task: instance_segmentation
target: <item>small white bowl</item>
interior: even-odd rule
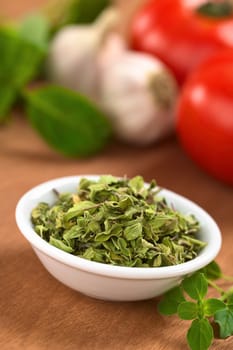
[[[93,179],[98,179],[98,176],[83,175],[84,176],[76,176],[60,178],[49,181],[35,187],[25,194],[19,201],[16,208],[16,222],[21,232],[29,242],[45,268],[56,278],[67,286],[72,288],[82,293],[95,298],[116,301],[130,301],[148,299],[162,294],[179,283],[185,276],[202,268],[215,259],[221,247],[221,234],[217,225],[207,212],[191,201],[173,192],[164,189],[159,193],[166,198],[168,203],[174,205],[177,210],[184,213],[190,213],[194,214],[201,224],[201,228],[199,238],[208,243],[206,246],[195,259],[182,264],[166,267],[143,268],[115,266],[91,261],[69,254],[51,245],[37,235],[33,228],[30,217],[32,209],[41,201],[53,204],[56,198],[52,189],[56,189],[60,192],[75,192],[78,184],[81,177],[87,177]]]

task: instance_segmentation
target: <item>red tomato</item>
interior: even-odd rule
[[[210,58],[198,68],[192,74],[187,80],[183,87],[177,110],[177,133],[184,148],[191,157],[203,168],[216,177],[233,185],[233,50],[230,51],[220,52]]]
[[[158,57],[169,66],[176,76],[179,82],[183,82],[188,74],[201,62],[220,49],[233,48],[233,7],[228,0],[223,1],[191,0],[150,0],[140,9],[132,21],[130,31],[132,48],[150,53]]]

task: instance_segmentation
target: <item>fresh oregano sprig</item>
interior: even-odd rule
[[[225,291],[213,280],[220,279],[232,280],[232,278],[224,275],[217,263],[213,261],[203,269],[184,279],[180,285],[165,293],[163,298],[158,305],[159,312],[164,315],[171,315],[176,314],[183,320],[193,320],[187,332],[187,341],[191,350],[208,350],[212,343],[214,338],[213,324],[219,324],[219,335],[221,339],[233,335],[233,287]],[[208,286],[214,287],[220,295],[218,298],[207,298]]]

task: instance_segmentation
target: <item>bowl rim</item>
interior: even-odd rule
[[[129,267],[112,265],[91,261],[71,254],[63,251],[51,245],[40,237],[33,229],[30,219],[30,212],[24,208],[37,198],[39,203],[41,197],[40,193],[44,194],[48,194],[54,187],[74,184],[78,184],[79,180],[84,177],[95,180],[101,175],[84,175],[68,176],[52,179],[35,186],[21,196],[16,206],[15,215],[17,225],[21,233],[32,246],[36,250],[70,267],[84,271],[92,274],[96,274],[113,278],[134,279],[138,280],[145,279],[162,279],[182,276],[190,274],[202,268],[215,259],[221,248],[222,240],[220,229],[213,218],[201,207],[186,197],[164,188],[160,191],[166,199],[182,201],[183,203],[193,207],[194,211],[204,217],[212,233],[213,239],[210,239],[203,252],[195,258],[190,261],[177,265],[161,267]]]

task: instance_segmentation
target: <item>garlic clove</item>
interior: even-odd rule
[[[101,105],[108,114],[113,123],[116,135],[121,139],[128,142],[141,145],[146,145],[159,140],[169,134],[172,130],[174,126],[174,108],[178,89],[175,80],[162,62],[149,55],[130,51],[126,49],[122,50],[121,38],[109,37],[109,40],[114,40],[114,44],[119,47],[113,48],[113,43],[107,42],[105,48],[99,57]]]
[[[96,58],[97,54],[107,32],[116,25],[119,16],[118,11],[114,8],[109,8],[102,13],[92,25],[74,25],[66,26],[57,33],[51,43],[47,63],[47,71],[50,79],[55,82],[66,87],[76,90],[94,99],[95,99],[98,92],[97,84],[98,72]]]
[[[54,39],[51,45],[48,60],[48,69],[50,77],[54,82],[75,90],[79,89],[84,93],[88,93],[93,94],[93,88],[96,77],[96,68],[93,64],[93,57],[95,54],[97,49],[98,41],[97,37],[92,32],[92,28],[84,25],[82,27],[72,26],[68,26],[59,31],[59,32]]]

